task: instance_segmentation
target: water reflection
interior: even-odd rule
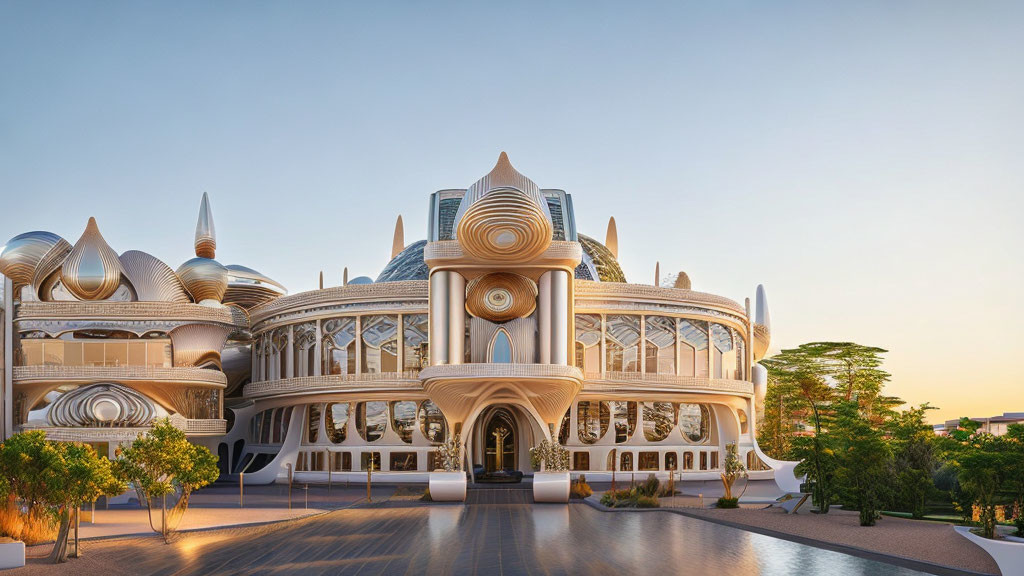
[[[904,576],[921,573],[903,568],[710,523],[666,512],[603,513],[582,504],[563,506],[510,504],[506,505],[435,506],[428,508],[431,550],[409,550],[412,555],[425,554],[442,561],[454,572],[477,569],[481,558],[499,559],[503,569],[515,573],[519,567],[531,565],[529,572],[578,573],[676,573],[684,565],[687,573],[712,573],[773,575],[806,574],[834,574]]]

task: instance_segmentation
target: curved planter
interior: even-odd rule
[[[434,471],[429,474],[429,489],[431,500],[440,502],[465,501],[466,497],[467,481],[465,472],[456,472]]]
[[[1017,575],[1024,575],[1024,543],[1004,540],[990,540],[976,535],[971,532],[969,527],[956,526],[955,530],[960,534],[986,551],[995,561],[1004,576]]]
[[[535,502],[543,502],[568,503],[570,492],[570,474],[567,470],[566,472],[535,472],[533,479],[533,494]]]

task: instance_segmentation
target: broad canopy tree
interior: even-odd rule
[[[53,563],[66,561],[69,534],[73,518],[72,513],[84,503],[93,501],[101,495],[111,495],[123,492],[127,486],[112,473],[110,461],[98,455],[92,447],[86,444],[48,441],[43,431],[30,431],[13,435],[0,445],[0,476],[3,480],[1,488],[9,494],[13,494],[32,511],[46,511],[59,519],[58,534],[49,558]]]
[[[166,538],[170,532],[176,529],[188,506],[192,492],[215,481],[219,475],[216,456],[207,448],[190,443],[183,432],[172,425],[168,418],[156,422],[147,433],[138,437],[130,446],[119,451],[119,458],[114,465],[116,473],[135,488],[148,511],[151,528]],[[156,527],[153,516],[155,508],[161,510],[160,529]],[[171,496],[174,501],[171,509],[167,512],[165,505],[167,496]]]

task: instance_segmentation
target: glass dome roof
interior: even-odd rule
[[[411,244],[405,248],[393,259],[387,265],[377,278],[376,283],[412,280],[428,280],[429,271],[424,261],[424,249],[427,243],[425,239]]]

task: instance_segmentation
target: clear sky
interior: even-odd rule
[[[501,150],[538,185],[572,193],[580,231],[602,239],[609,215],[618,221],[621,261],[630,281],[651,283],[657,259],[663,272],[687,271],[695,288],[743,300],[765,283],[773,316],[773,349],[818,340],[850,340],[887,348],[892,394],[941,407],[932,420],[1024,409],[1022,368],[1024,192],[1024,4],[1008,2],[822,2],[574,3],[308,2],[4,2],[0,14],[0,242],[22,231],[45,228],[75,242],[91,215],[116,251],[145,250],[176,266],[190,257],[199,199],[209,191],[217,225],[219,261],[249,265],[282,282],[293,292],[313,289],[320,269],[336,285],[345,265],[353,275],[376,276],[388,260],[395,217],[404,215],[407,242],[425,237],[428,194],[436,189],[468,186],[490,169]]]

